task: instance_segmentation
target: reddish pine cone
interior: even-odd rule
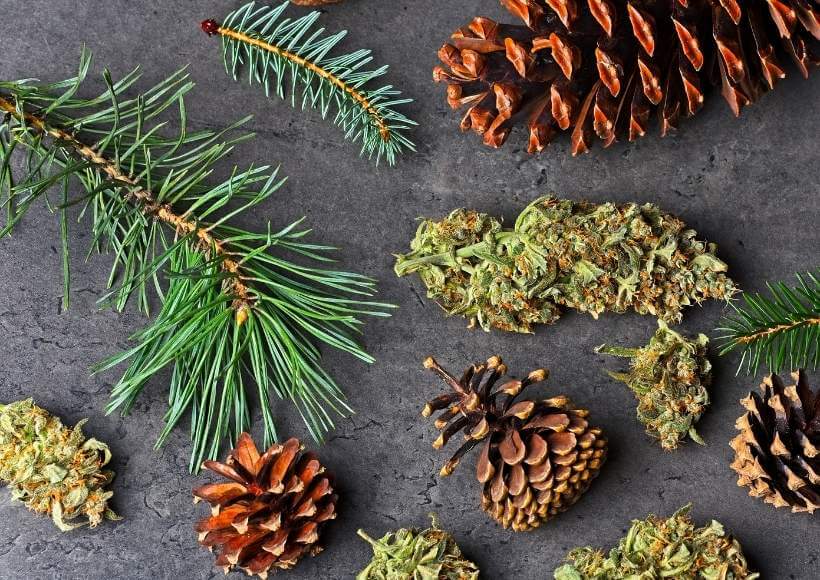
[[[560,130],[572,129],[571,148],[573,155],[587,151],[596,134],[607,147],[623,136],[632,141],[645,135],[652,112],[658,115],[662,135],[677,127],[680,118],[695,115],[703,105],[705,85],[721,85],[723,94],[735,115],[785,76],[784,60],[793,61],[805,78],[818,60],[812,50],[820,37],[820,13],[815,0],[671,0],[667,2],[640,0],[500,0],[510,13],[519,18],[524,25],[501,24],[480,16],[453,34],[451,40],[438,51],[444,67],[435,67],[434,80],[448,83],[447,99],[452,108],[468,107],[460,128],[481,134],[486,145],[500,148],[514,125],[526,123],[529,130],[529,153],[540,152]]]
[[[434,425],[443,432],[432,446],[438,449],[461,430],[466,440],[441,470],[441,476],[450,475],[467,451],[481,444],[476,476],[483,485],[482,508],[504,527],[519,531],[530,530],[566,510],[582,496],[606,459],[607,441],[599,428],[590,426],[587,420],[588,411],[574,408],[568,397],[558,396],[538,401],[516,399],[528,387],[546,379],[547,371],[541,369],[533,371],[524,379],[497,383],[507,370],[500,357],[494,356],[484,364],[472,365],[459,380],[448,373],[430,356],[424,365],[438,374],[452,390],[427,402],[423,412],[425,417],[442,410]]]
[[[735,423],[741,433],[732,440],[731,445],[736,454],[731,466],[738,474],[738,485],[748,487],[750,495],[760,498],[776,507],[789,507],[794,512],[812,513],[820,508],[820,392],[812,392],[803,370],[792,374],[793,384],[787,386],[778,375],[770,375],[761,385],[762,395],[753,392],[741,402],[748,412]]]
[[[236,567],[264,579],[271,568],[290,569],[304,556],[318,554],[322,549],[318,543],[323,523],[336,518],[337,497],[334,493],[331,478],[313,453],[301,453],[302,447],[297,438],[273,445],[261,456],[249,434],[243,433],[225,463],[206,461],[204,467],[227,478],[230,482],[206,484],[193,491],[196,501],[203,499],[211,504],[213,514],[199,522],[196,527],[201,545],[217,552],[216,565],[228,572]]]

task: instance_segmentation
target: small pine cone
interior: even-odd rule
[[[483,442],[477,465],[477,478],[483,485],[482,508],[506,528],[521,531],[531,530],[574,504],[589,487],[606,458],[607,442],[599,428],[589,426],[586,410],[574,409],[568,397],[558,396],[539,401],[515,400],[528,387],[546,379],[547,370],[534,370],[524,379],[495,384],[507,371],[500,357],[494,356],[484,364],[471,365],[460,380],[448,374],[432,357],[425,360],[425,367],[434,370],[453,390],[429,401],[422,412],[425,417],[442,410],[434,425],[443,432],[432,446],[440,449],[454,435],[463,430],[466,441],[440,471],[442,476],[450,475],[466,452]]]
[[[528,124],[530,153],[540,152],[558,132],[570,129],[572,155],[588,151],[596,134],[606,146],[627,135],[631,142],[647,133],[650,115],[657,114],[662,136],[676,128],[681,118],[695,115],[702,107],[706,85],[721,85],[723,95],[736,115],[785,76],[784,59],[792,60],[805,78],[818,60],[811,48],[820,41],[820,13],[814,0],[773,0],[754,2],[739,0],[672,0],[666,3],[640,0],[500,0],[507,10],[524,23],[512,25],[478,17],[456,32],[438,53],[444,66],[434,68],[434,80],[448,83],[447,100],[452,108],[468,107],[460,128],[481,134],[486,145],[500,148],[515,124]]]
[[[741,402],[748,411],[735,423],[741,433],[730,442],[736,454],[731,467],[739,474],[738,485],[749,487],[749,494],[777,507],[790,507],[793,512],[813,512],[820,507],[820,392],[813,393],[803,370],[791,374],[794,384],[786,386],[779,376],[773,375],[765,379],[761,386],[763,394],[751,393]]]
[[[318,542],[323,523],[336,518],[337,497],[334,493],[331,478],[314,454],[301,452],[303,447],[296,438],[274,445],[261,455],[249,435],[244,432],[225,462],[205,461],[204,467],[227,478],[231,482],[207,484],[194,490],[195,502],[202,499],[211,504],[213,513],[199,522],[196,527],[201,544],[211,550],[216,546],[217,554],[216,565],[228,572],[236,565],[248,574],[266,578],[271,568],[290,569],[304,556],[318,554],[322,549]]]

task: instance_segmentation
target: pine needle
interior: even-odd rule
[[[738,371],[745,368],[748,374],[757,374],[762,365],[771,373],[802,368],[816,369],[820,363],[820,282],[820,270],[797,274],[798,285],[791,289],[784,283],[767,284],[769,295],[743,293],[744,306],[739,307],[733,304],[734,314],[723,318],[723,325],[715,330],[721,333],[721,356],[736,350],[743,352]]]
[[[30,81],[0,82],[0,202],[7,207],[5,224],[0,224],[0,237],[7,236],[38,199],[59,214],[65,284],[64,304],[68,304],[69,225],[65,209],[78,204],[92,228],[92,251],[109,253],[114,259],[104,302],[120,310],[133,298],[146,314],[154,291],[162,304],[151,324],[133,336],[131,347],[94,367],[100,373],[127,362],[127,369],[113,388],[107,411],[127,413],[148,382],[159,371],[170,366],[169,406],[157,445],[161,445],[184,416],[190,416],[192,447],[191,470],[197,470],[204,459],[215,458],[226,439],[234,439],[250,425],[249,390],[253,385],[261,406],[266,446],[277,439],[272,409],[275,397],[293,402],[317,442],[333,427],[333,417],[350,412],[340,388],[321,366],[320,343],[344,351],[365,362],[374,361],[357,343],[363,316],[387,316],[388,305],[367,300],[375,291],[374,281],[361,275],[292,262],[287,255],[304,258],[300,261],[328,263],[327,247],[308,242],[299,221],[275,231],[269,222],[259,233],[228,224],[239,213],[251,211],[278,191],[285,180],[266,167],[235,168],[223,183],[209,183],[209,177],[236,145],[250,136],[232,133],[242,122],[221,131],[188,131],[184,97],[194,86],[182,70],[132,99],[124,94],[140,77],[136,69],[117,82],[105,71],[106,90],[96,98],[80,99],[76,95],[91,65],[91,55],[84,48],[77,77],[49,85]],[[163,121],[176,108],[177,136],[162,136]],[[84,192],[77,197],[70,193],[79,184]],[[48,204],[54,189],[58,204]],[[12,163],[12,154],[20,156],[22,163]]]
[[[345,132],[345,138],[361,144],[360,154],[378,162],[383,158],[391,165],[395,164],[397,155],[406,150],[415,151],[415,146],[405,134],[415,123],[396,110],[397,106],[409,103],[413,100],[400,98],[401,93],[389,85],[378,88],[368,88],[373,81],[387,73],[387,65],[370,71],[364,68],[372,61],[371,50],[361,50],[342,55],[329,55],[346,35],[346,30],[327,36],[324,28],[313,29],[321,13],[313,12],[295,20],[282,17],[290,2],[274,7],[263,6],[257,8],[255,2],[250,2],[227,16],[221,24],[213,20],[203,21],[202,28],[208,35],[221,35],[225,69],[237,81],[244,69],[250,84],[262,84],[267,96],[274,94],[284,100],[288,99],[294,107],[318,109],[324,119],[332,113],[334,123]]]

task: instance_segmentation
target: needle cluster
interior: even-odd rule
[[[395,108],[411,102],[390,85],[374,87],[372,82],[388,73],[387,65],[371,70],[365,68],[372,60],[371,51],[363,49],[346,54],[330,54],[346,35],[346,30],[326,36],[324,28],[314,28],[321,13],[317,11],[293,20],[283,15],[291,3],[286,2],[275,7],[258,6],[251,1],[230,14],[220,23],[212,19],[202,22],[203,32],[221,37],[224,63],[227,72],[237,81],[244,72],[250,83],[263,85],[266,94],[289,100],[294,107],[318,109],[324,119],[332,113],[333,122],[345,132],[345,139],[361,144],[361,154],[378,162],[383,159],[393,166],[399,153],[416,148],[405,133],[416,124]]]
[[[116,82],[106,70],[104,92],[90,99],[76,96],[91,64],[91,55],[84,50],[77,77],[50,85],[30,81],[0,82],[0,194],[8,215],[0,236],[8,235],[35,202],[45,202],[60,218],[66,306],[69,293],[69,206],[78,206],[92,233],[92,250],[110,254],[114,260],[104,301],[121,310],[132,296],[146,313],[156,295],[161,305],[151,324],[131,337],[131,347],[96,366],[97,373],[127,363],[127,369],[114,386],[108,410],[127,413],[154,374],[170,366],[169,405],[158,446],[186,415],[190,417],[193,446],[191,469],[197,469],[204,459],[216,457],[222,440],[235,437],[249,427],[251,390],[260,403],[267,445],[277,438],[272,409],[275,397],[292,401],[317,441],[334,425],[330,414],[348,411],[341,391],[322,366],[319,344],[337,348],[367,362],[374,361],[355,341],[365,315],[384,316],[387,306],[366,300],[375,290],[373,280],[357,274],[327,269],[329,247],[309,242],[299,220],[276,231],[270,221],[258,231],[232,225],[233,218],[256,210],[278,190],[285,180],[267,166],[229,169],[223,182],[209,179],[236,144],[251,136],[233,133],[242,121],[224,130],[190,131],[184,97],[194,87],[182,70],[134,98],[125,94],[141,75],[137,69]],[[176,135],[165,136],[169,124],[179,127]],[[165,122],[162,116],[175,109],[178,115]]]
[[[797,274],[798,284],[792,289],[782,282],[767,285],[769,294],[746,293],[742,294],[743,306],[732,305],[735,311],[723,319],[722,325],[717,331],[721,340],[721,356],[733,351],[742,352],[739,370],[744,369],[751,374],[756,374],[762,365],[772,373],[801,368],[817,368],[820,363],[820,277],[820,270]]]

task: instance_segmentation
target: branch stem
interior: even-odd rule
[[[735,342],[742,344],[749,344],[766,337],[782,332],[791,330],[803,326],[815,326],[820,325],[820,317],[815,317],[793,322],[786,324],[782,324],[747,335],[737,338]]]
[[[349,95],[371,116],[379,128],[379,132],[383,141],[388,142],[390,138],[390,130],[381,114],[375,106],[367,97],[355,88],[337,76],[312,62],[294,53],[249,35],[230,28],[219,26],[215,31],[220,35],[258,47],[290,61],[297,65],[305,68],[325,79]]]
[[[45,119],[29,112],[21,111],[9,100],[0,95],[0,110],[73,150],[75,154],[89,162],[106,174],[110,180],[120,184],[128,190],[125,198],[132,201],[146,215],[154,218],[174,228],[179,236],[193,235],[198,239],[197,246],[205,255],[214,255],[221,258],[220,268],[228,275],[225,290],[235,297],[232,306],[236,312],[235,317],[238,324],[242,325],[247,320],[249,308],[253,305],[254,299],[248,287],[242,282],[239,262],[227,257],[232,254],[227,249],[225,243],[210,233],[211,227],[202,227],[196,221],[182,215],[175,213],[171,205],[160,203],[152,192],[142,187],[138,180],[131,177],[122,171],[117,163],[103,156],[68,132],[57,127],[50,126]]]

